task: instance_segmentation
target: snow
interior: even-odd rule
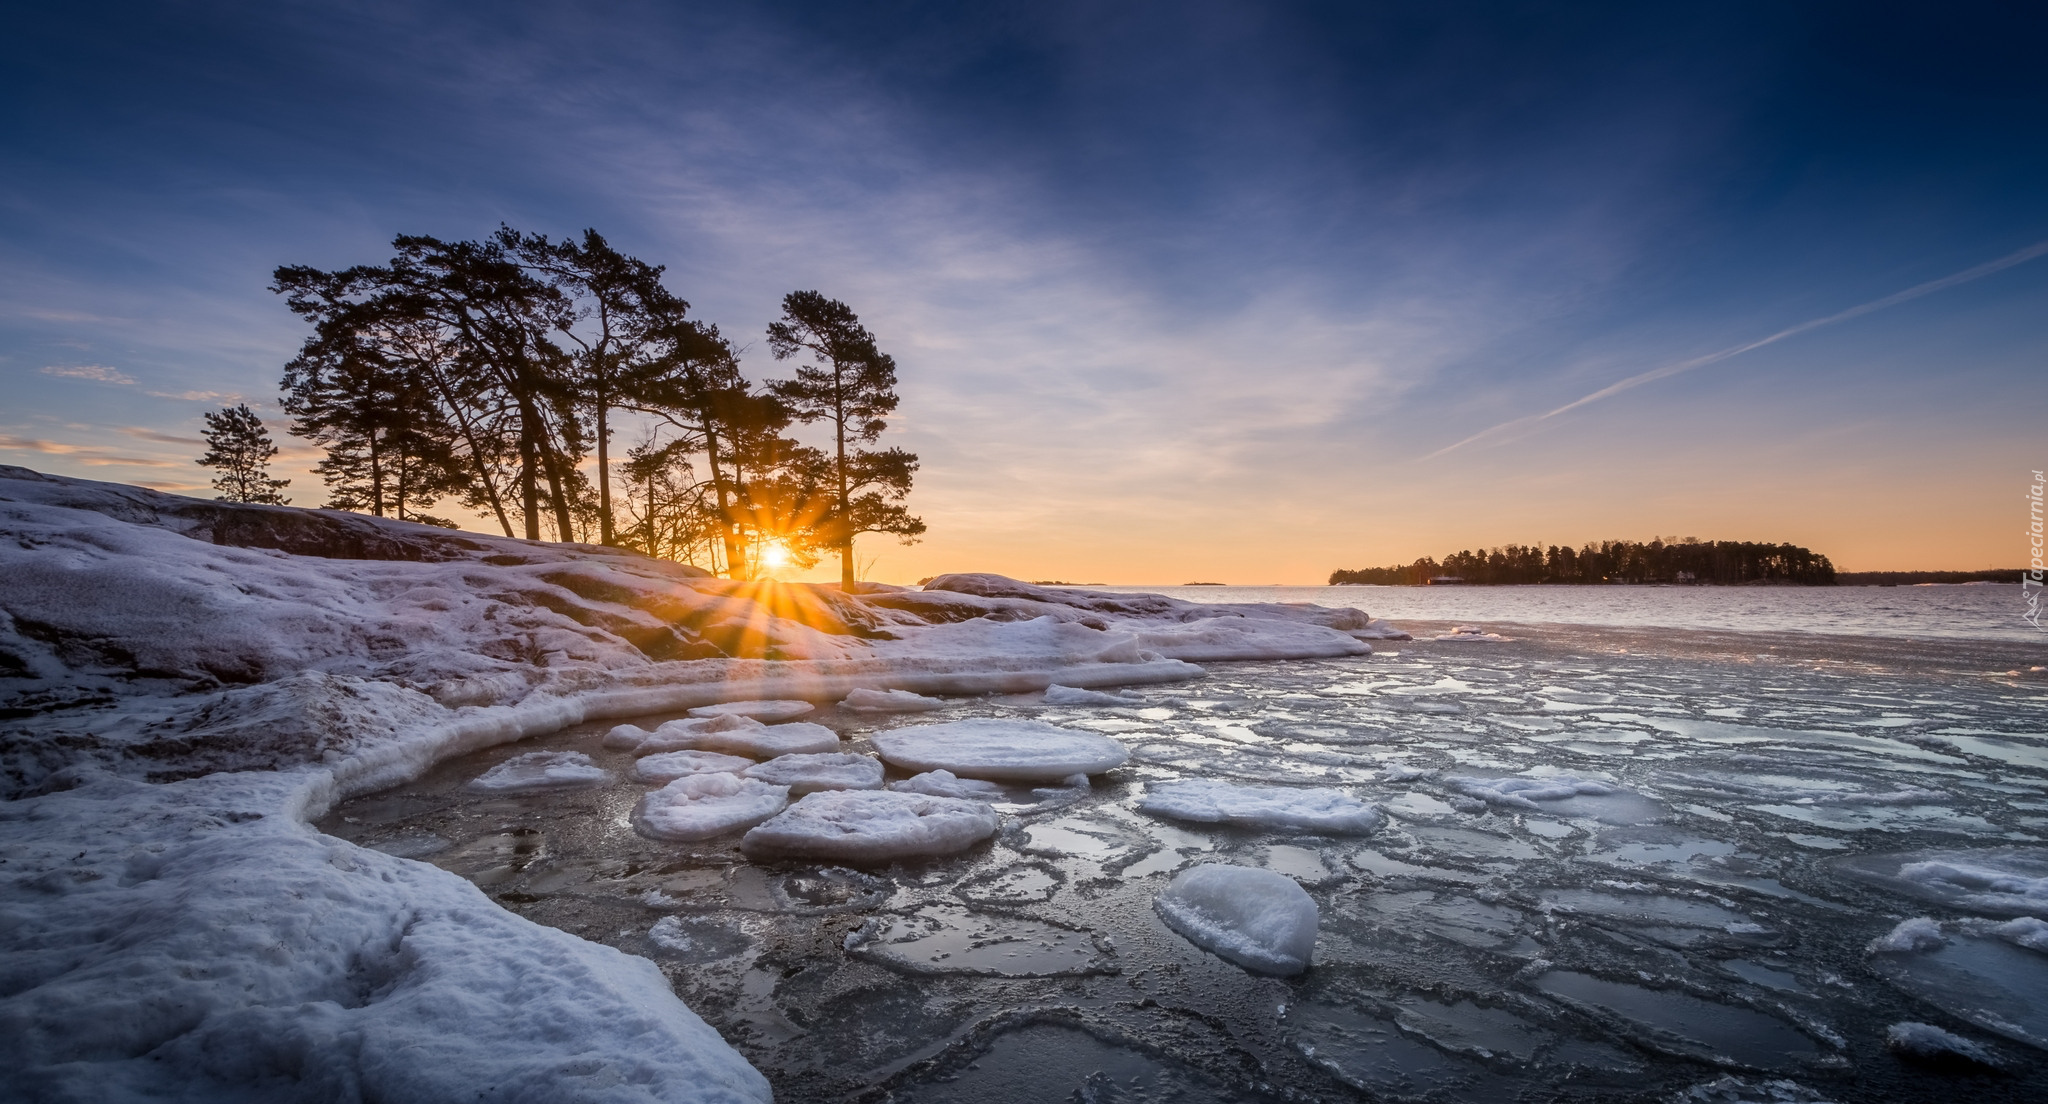
[[[918,793],[936,796],[986,801],[1000,800],[1008,794],[1006,788],[997,783],[973,779],[962,779],[943,769],[918,774],[910,778],[889,784],[888,789],[900,792]]]
[[[1129,752],[1115,740],[1093,733],[1028,720],[977,719],[893,729],[870,737],[880,756],[893,766],[909,771],[947,770],[958,776],[997,781],[1054,781],[1078,773],[1095,775],[1127,762]]]
[[[1201,864],[1180,873],[1154,900],[1155,909],[1168,926],[1195,944],[1254,972],[1283,976],[1299,974],[1308,968],[1316,938],[1319,912],[1315,903],[1293,879],[1270,871],[1222,864]]]
[[[417,778],[439,761],[584,723],[766,700],[932,708],[926,697],[1167,684],[1203,673],[1174,655],[1351,655],[1383,627],[1351,609],[1205,606],[1152,596],[1052,591],[993,576],[951,577],[957,587],[846,596],[829,587],[741,585],[616,549],[521,541],[328,511],[232,505],[3,467],[0,474],[0,811],[9,951],[0,1054],[26,1093],[54,1099],[339,1097],[441,1099],[499,1090],[534,1100],[766,1100],[767,1084],[687,1009],[650,965],[506,913],[454,874],[323,837],[306,826],[338,801]],[[749,832],[759,855],[841,846],[861,858],[967,846],[997,829],[988,806],[929,794],[864,791],[805,796],[795,832]],[[635,775],[652,781],[685,763],[658,754],[740,752],[754,758],[840,750],[831,729],[734,717],[611,731],[603,743],[645,756]],[[706,819],[722,786],[759,785],[691,758],[692,769],[649,796],[642,826]],[[485,778],[596,782],[595,764],[518,757]],[[1061,778],[1080,768],[1038,750],[1032,780]],[[803,840],[802,824],[848,826],[842,845]]]
[[[1334,789],[1247,785],[1206,779],[1150,783],[1137,808],[1174,819],[1206,823],[1225,823],[1264,828],[1287,829],[1330,834],[1364,834],[1377,828],[1385,819],[1377,809],[1342,791]]]
[[[1906,1021],[1891,1024],[1886,1031],[1886,1047],[1899,1054],[1923,1060],[1958,1058],[1981,1065],[1997,1067],[2001,1063],[1987,1047],[1926,1023]]]
[[[634,811],[633,822],[638,832],[655,839],[686,841],[702,840],[761,823],[785,809],[790,793],[789,787],[721,772],[708,772],[683,776],[644,796]]]
[[[1133,707],[1143,705],[1142,699],[1054,684],[1046,688],[1044,702],[1049,705],[1072,706],[1099,705]]]
[[[1508,638],[1498,634],[1488,632],[1477,626],[1461,625],[1454,628],[1451,632],[1433,638],[1441,642],[1506,642]]]
[[[751,759],[721,753],[695,750],[680,750],[649,755],[637,760],[633,770],[633,778],[638,781],[659,783],[694,774],[707,773],[740,773],[757,764]]]
[[[689,716],[700,718],[711,718],[733,716],[747,717],[767,723],[790,720],[811,713],[814,707],[809,702],[797,700],[751,700],[747,701],[726,702],[689,709]]]
[[[953,854],[994,835],[1001,823],[995,811],[981,802],[885,790],[832,790],[809,794],[780,814],[748,832],[741,842],[742,853],[754,860],[801,858],[873,866],[909,857]]]
[[[469,790],[491,792],[516,792],[582,788],[607,784],[612,776],[593,762],[588,755],[580,752],[533,752],[512,757],[498,764],[468,783]]]
[[[1990,927],[1990,932],[2018,946],[2048,954],[2048,923],[2033,917],[2023,917]]]
[[[1491,804],[1533,810],[1541,809],[1537,802],[1561,800],[1580,795],[1604,795],[1616,793],[1619,788],[1609,783],[1559,774],[1540,777],[1509,777],[1493,778],[1466,776],[1448,776],[1443,781],[1460,792]]]
[[[859,712],[925,712],[947,708],[947,701],[902,690],[877,690],[858,688],[848,694],[840,704],[845,708]]]
[[[882,788],[884,775],[883,764],[870,756],[846,753],[802,753],[783,755],[742,771],[742,776],[789,788],[790,794],[799,796],[823,790],[869,790]]]

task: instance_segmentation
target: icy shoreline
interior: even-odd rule
[[[338,801],[415,778],[442,759],[588,722],[754,698],[841,699],[856,689],[958,695],[1168,683],[1201,674],[1189,660],[1355,656],[1395,630],[1346,609],[1205,606],[1163,598],[1037,588],[994,576],[947,576],[923,592],[889,591],[867,601],[806,587],[744,587],[610,549],[539,545],[326,512],[231,506],[0,467],[0,680],[6,797],[0,808],[0,898],[10,938],[0,961],[0,1057],[16,1076],[6,1091],[41,1100],[439,1098],[738,1101],[768,1099],[768,1083],[685,1007],[650,963],[507,914],[458,876],[325,837],[308,825]]]

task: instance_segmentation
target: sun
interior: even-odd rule
[[[792,560],[792,555],[787,546],[780,542],[770,541],[763,546],[760,556],[760,562],[769,569],[778,569],[788,566]]]

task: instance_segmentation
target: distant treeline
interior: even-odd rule
[[[1896,585],[1951,584],[1975,582],[2021,583],[2022,569],[2011,569],[1968,572],[1944,571],[1837,572],[1836,581],[1839,585]]]
[[[1515,545],[1449,554],[1441,562],[1426,557],[1408,565],[1336,571],[1329,578],[1330,585],[1426,585],[1434,581],[1484,585],[1522,584],[1683,583],[1734,585],[1757,583],[1835,585],[1839,574],[1827,557],[1796,545],[1722,541],[1705,542],[1694,538],[1648,541],[1604,541],[1577,548]]]

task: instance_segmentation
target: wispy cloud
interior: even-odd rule
[[[239,393],[205,390],[189,390],[181,392],[148,391],[147,395],[157,398],[186,401],[217,402],[225,403],[242,401],[242,397]]]
[[[1794,325],[1762,338],[1631,376],[1548,411],[1502,422],[1426,455],[1421,460],[1435,459],[1467,446],[1516,429],[1532,426],[1643,385],[1726,360],[1817,329],[1847,321],[1999,272],[2048,254],[2048,241],[2042,241],[1988,262],[1825,316]]]
[[[202,447],[207,443],[200,438],[176,435],[145,427],[118,427],[118,432],[138,440],[195,448]]]
[[[0,435],[0,451],[20,451],[46,455],[65,457],[73,462],[89,466],[131,466],[162,469],[184,467],[187,462],[164,459],[123,455],[98,448],[9,435]]]
[[[79,365],[67,366],[52,365],[41,368],[42,374],[62,378],[78,379],[120,385],[132,385],[137,382],[134,378],[112,367],[101,365]]]

